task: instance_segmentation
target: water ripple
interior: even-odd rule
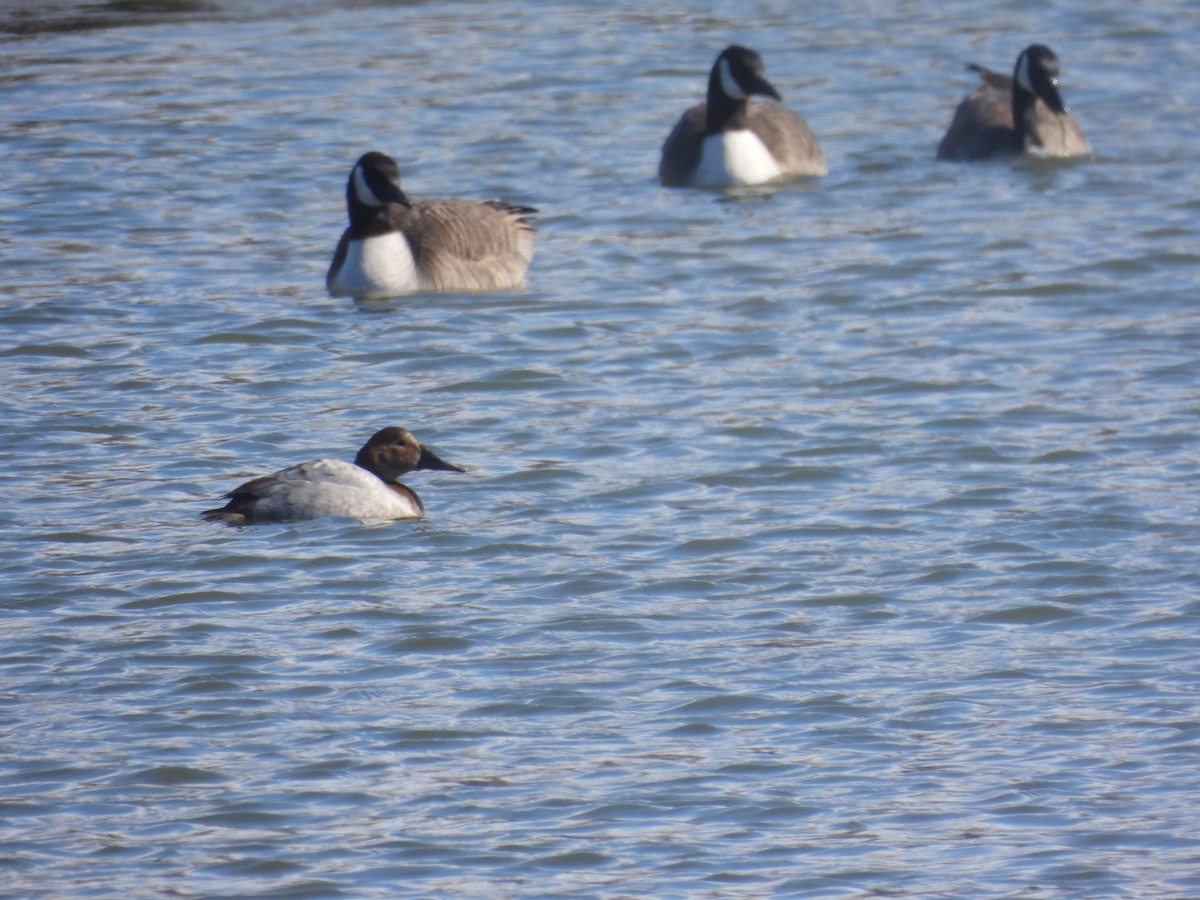
[[[0,709],[0,861],[9,891],[19,896],[362,897],[472,895],[652,896],[1189,897],[1196,894],[1197,574],[1196,316],[1195,23],[1180,5],[1043,10],[1042,30],[1063,59],[1066,90],[1099,150],[1093,161],[952,166],[931,161],[937,135],[970,82],[966,61],[1002,66],[1029,25],[1009,10],[956,3],[798,14],[793,5],[578,9],[556,4],[306,3],[51,4],[0,14],[8,65],[0,266],[4,276],[0,472],[6,491]],[[326,296],[321,282],[343,219],[347,165],[373,147],[398,156],[413,195],[504,197],[540,208],[537,256],[523,291],[355,302]],[[720,194],[659,189],[652,174],[669,121],[701,94],[710,53],[733,39],[762,50],[772,79],[822,136],[832,173],[821,182]],[[402,423],[469,471],[412,474],[430,515],[381,527],[337,520],[216,529],[197,515],[238,481],[316,456],[348,457],[374,428]]]

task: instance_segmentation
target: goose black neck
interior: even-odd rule
[[[357,233],[363,231],[385,211],[388,203],[396,203],[409,208],[412,203],[398,186],[393,186],[382,205],[372,205],[364,203],[358,196],[353,181],[347,187],[346,195],[348,214],[351,230]]]
[[[729,130],[737,130],[745,127],[747,111],[747,100],[730,97],[721,86],[719,74],[714,70],[710,78],[707,95],[706,118],[706,134],[716,134]]]
[[[1038,98],[1033,93],[1021,88],[1014,78],[1012,93],[1012,111],[1014,131],[1019,147],[1025,147],[1029,141],[1037,143],[1036,119]]]

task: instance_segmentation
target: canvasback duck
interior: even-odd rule
[[[766,79],[764,63],[757,52],[738,45],[730,45],[717,58],[710,72],[706,102],[690,107],[678,121],[663,145],[658,178],[666,186],[728,187],[759,184],[790,176],[824,176],[828,171],[823,151],[804,119],[780,103],[780,95]],[[751,97],[768,98],[751,102]]]
[[[340,460],[322,459],[291,466],[273,474],[248,481],[224,496],[230,500],[224,507],[205,511],[201,515],[208,520],[239,524],[255,521],[274,521],[308,519],[327,516],[350,517],[366,521],[379,521],[423,516],[424,507],[416,492],[395,480],[411,471],[421,469],[461,472],[466,470],[441,459],[403,428],[392,426],[379,430],[359,450],[353,464]]]
[[[419,291],[487,291],[519,287],[533,256],[533,207],[516,206],[497,200],[426,199],[410,200],[400,187],[400,169],[392,158],[380,152],[368,152],[357,161],[349,175],[346,192],[349,225],[339,241],[326,280],[329,293],[364,298],[388,297]]]
[[[980,74],[981,84],[976,91],[960,102],[950,126],[938,145],[937,156],[940,160],[972,161],[1019,154],[1067,157],[1091,155],[1092,148],[1077,120],[1069,112],[1058,89],[1059,62],[1052,50],[1044,45],[1034,44],[1022,51],[1017,58],[1011,78],[974,64],[968,67]]]

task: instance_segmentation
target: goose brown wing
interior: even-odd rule
[[[1040,98],[1036,105],[1033,127],[1036,142],[1046,153],[1057,156],[1089,156],[1093,151],[1091,146],[1076,118],[1068,112],[1057,116]]]
[[[979,75],[983,86],[996,90],[1005,91],[1011,91],[1013,83],[1011,76],[993,71],[983,66],[973,63],[968,65],[968,70],[975,72]]]
[[[671,186],[687,185],[700,160],[707,114],[707,104],[701,103],[688,109],[680,118],[663,144],[659,169],[659,178],[664,185]]]
[[[974,160],[1000,154],[1018,153],[1022,149],[1017,139],[1013,121],[1011,90],[993,88],[986,80],[984,84],[959,104],[950,126],[938,145],[937,155],[939,159],[958,160]]]
[[[402,229],[412,245],[416,264],[423,279],[435,290],[481,290],[516,286],[521,280],[533,254],[533,226],[528,217],[534,210],[497,201],[451,200],[416,200],[408,212],[409,221]]]
[[[826,160],[817,140],[804,119],[787,107],[778,102],[767,100],[756,100],[747,106],[747,124],[760,138],[775,158],[784,175],[805,175],[822,176],[828,174]]]

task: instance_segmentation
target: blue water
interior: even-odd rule
[[[620,897],[1191,898],[1200,895],[1200,399],[1200,116],[1200,15],[1194,5],[909,3],[877,8],[795,3],[583,6],[552,3],[333,4],[29,4],[0,11],[4,129],[0,129],[0,534],[0,895],[27,898],[518,896]],[[322,278],[344,221],[344,176],[368,148],[396,156],[412,196],[500,197],[540,208],[537,254],[524,291],[357,302],[325,295]],[[657,186],[657,150],[678,113],[701,97],[714,54],[734,39],[761,51],[774,84],[821,138],[832,171],[817,182],[727,195]],[[372,431],[402,424],[468,474],[414,473],[428,518],[373,527],[333,519],[235,530],[199,520],[224,492],[250,477],[322,455],[348,459]],[[932,152],[978,62],[1003,69],[1034,39],[1053,46],[1063,63],[1063,91],[1098,153],[1078,163],[935,164]]]

